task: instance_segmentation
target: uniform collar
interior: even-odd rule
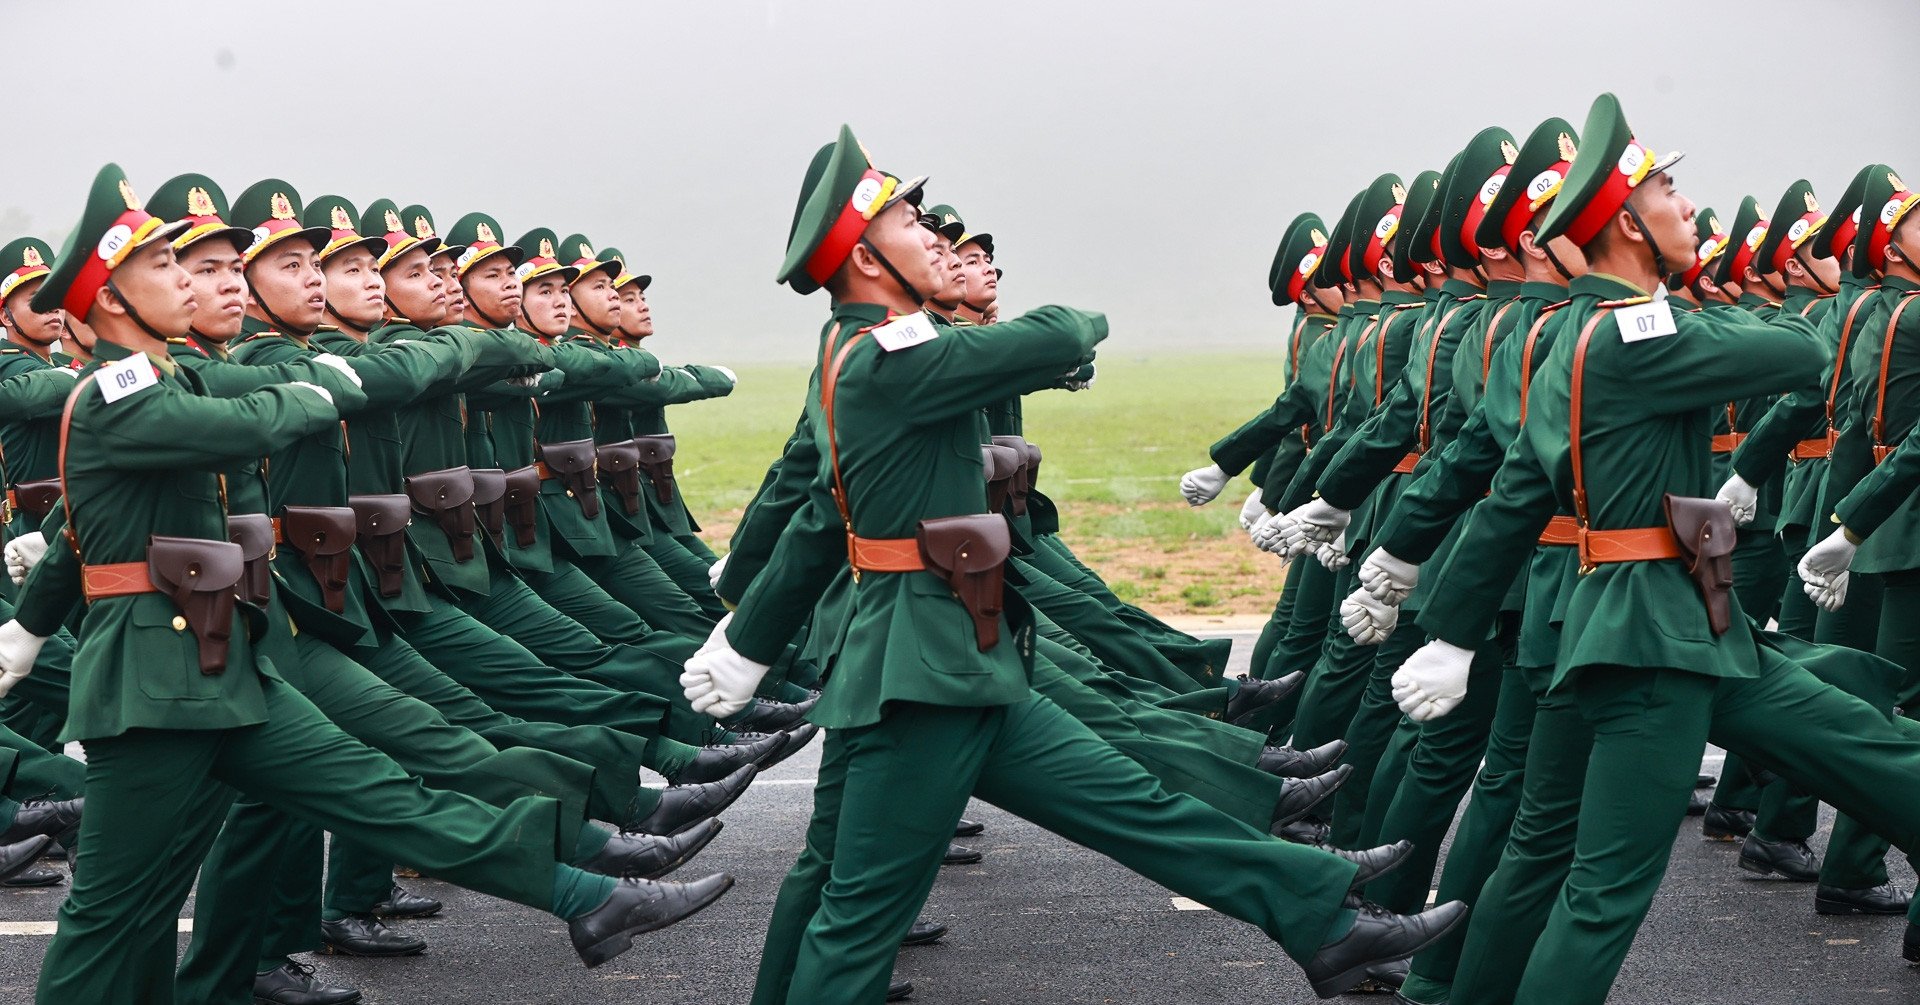
[[[1520,284],[1515,296],[1519,298],[1529,298],[1554,303],[1567,299],[1569,290],[1566,286],[1544,281],[1527,281]]]
[[[1920,290],[1920,285],[1913,282],[1903,277],[1891,275],[1884,278],[1881,285],[1886,289],[1898,292],[1909,292]]]
[[[94,355],[96,360],[103,363],[119,361],[134,356],[133,352],[117,344],[101,339],[95,344]],[[173,375],[177,365],[166,355],[156,356],[149,353],[144,355],[159,369],[167,375]]]
[[[1425,302],[1423,294],[1393,290],[1388,290],[1383,293],[1381,304],[1391,306],[1420,304]]]
[[[1486,293],[1485,289],[1463,280],[1450,276],[1442,285],[1441,290],[1452,298],[1459,299],[1482,295]]]
[[[1485,292],[1490,300],[1507,300],[1519,295],[1525,282],[1506,279],[1489,280]]]
[[[1647,291],[1620,277],[1604,273],[1590,272],[1573,280],[1569,288],[1570,294],[1592,296],[1605,300],[1619,300],[1641,298],[1651,296]]]

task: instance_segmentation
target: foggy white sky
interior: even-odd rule
[[[805,162],[846,120],[888,171],[932,174],[930,194],[996,235],[1010,308],[1055,301],[1110,313],[1110,353],[1272,345],[1287,313],[1269,306],[1263,281],[1282,225],[1303,208],[1331,217],[1378,172],[1439,168],[1480,127],[1502,124],[1520,138],[1548,114],[1580,123],[1595,92],[1616,91],[1643,142],[1689,152],[1676,174],[1683,192],[1727,215],[1747,191],[1768,206],[1801,175],[1830,203],[1859,166],[1878,159],[1920,176],[1920,138],[1908,111],[1920,67],[1906,24],[1914,8],[1897,0],[1551,3],[1070,2],[979,0],[964,4],[878,4],[836,0],[579,4],[338,0],[321,2],[0,2],[0,59],[11,94],[0,127],[0,242],[24,232],[59,238],[75,223],[90,176],[107,159],[122,163],[143,195],[179,171],[207,172],[232,195],[262,177],[285,177],[305,195],[426,202],[444,226],[472,208],[494,213],[512,238],[537,225],[622,247],[636,270],[650,272],[664,353],[725,363],[808,355],[826,308],[824,295],[803,299],[772,283]]]

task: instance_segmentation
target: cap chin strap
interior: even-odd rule
[[[503,330],[512,327],[512,322],[498,320],[490,316],[477,306],[477,301],[469,294],[467,298],[466,312],[477,316],[492,329]]]
[[[564,337],[564,331],[559,335],[551,335],[546,333],[538,326],[533,323],[529,315],[522,309],[519,314],[518,320],[521,324],[523,331],[540,339],[555,339]]]
[[[590,320],[584,309],[576,306],[575,316],[580,326],[596,337],[600,342],[609,342],[616,341],[619,334],[617,325],[613,330],[604,329]]]
[[[1674,270],[1669,268],[1665,258],[1651,231],[1629,200],[1621,205],[1641,231],[1646,242],[1653,255],[1653,264],[1657,274],[1662,281],[1668,276],[1674,274]]]
[[[990,305],[976,305],[967,300],[963,299],[959,305],[975,313],[984,315]]]
[[[165,343],[168,337],[154,328],[141,317],[129,299],[118,289],[110,275],[105,285],[121,303],[130,319],[140,328],[150,336],[160,342]]]
[[[860,245],[866,247],[869,251],[913,302],[916,306],[928,303],[928,297],[916,289],[892,264],[882,252],[863,235],[859,240]]]
[[[1329,308],[1314,290],[1310,284],[1304,294],[1312,300],[1317,307],[1323,312],[1327,314],[1332,314],[1337,313],[1335,309]]]
[[[334,319],[339,322],[339,328],[357,333],[364,338],[370,336],[373,326],[363,328],[349,321],[343,316],[334,311]],[[390,301],[387,301],[388,307],[392,306]],[[331,309],[331,303],[327,306]]]
[[[1551,250],[1550,244],[1535,243],[1537,248],[1542,251],[1559,274],[1570,282],[1576,278],[1571,272]]]
[[[1920,261],[1904,247],[1901,243],[1896,240],[1889,239],[1889,246],[1898,249],[1902,256],[1903,261],[1910,270],[1920,274]]]
[[[249,289],[253,294],[253,302],[276,328],[283,332],[304,337],[309,336],[313,333],[313,329],[302,329],[288,323],[269,307],[263,297],[254,290],[249,282]]]

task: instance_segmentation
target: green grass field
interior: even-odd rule
[[[1085,392],[1042,391],[1025,399],[1026,433],[1046,452],[1041,487],[1062,506],[1063,537],[1124,596],[1161,613],[1267,613],[1280,587],[1281,565],[1251,548],[1236,522],[1249,485],[1240,478],[1211,506],[1191,510],[1177,495],[1177,482],[1182,473],[1206,462],[1206,446],[1270,403],[1279,387],[1280,367],[1277,357],[1222,355],[1101,358],[1096,386]],[[668,417],[681,446],[675,467],[688,501],[717,547],[724,548],[725,538],[789,434],[800,412],[808,371],[806,365],[738,366],[740,386],[727,398],[674,407]]]

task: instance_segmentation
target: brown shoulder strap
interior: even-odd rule
[[[67,469],[69,433],[75,406],[78,399],[96,379],[97,371],[79,380],[65,402],[60,420],[58,442],[57,464],[63,488],[62,503],[66,520],[63,532],[76,557],[84,564],[77,539],[70,491],[72,484]]]
[[[1822,297],[1815,297],[1810,299],[1806,305],[1799,311],[1799,315],[1804,318],[1808,316],[1813,308],[1818,305]]]
[[[1457,305],[1443,316],[1430,339],[1426,365],[1420,420],[1418,430],[1419,451],[1424,454],[1430,448],[1430,412],[1434,379],[1434,368],[1437,357],[1437,350],[1442,341],[1444,333],[1452,319],[1466,304]]]
[[[1530,328],[1522,348],[1519,394],[1519,422],[1524,423],[1527,411],[1531,382],[1534,371],[1532,361],[1539,337],[1546,322],[1552,314],[1565,305],[1565,301],[1545,307]]]
[[[825,341],[822,362],[821,394],[823,421],[825,425],[834,482],[833,496],[848,533],[852,533],[849,505],[838,460],[837,437],[833,417],[838,376],[847,355],[864,331],[858,332],[836,353],[836,343],[842,327],[837,323]]]
[[[1570,417],[1569,430],[1570,456],[1575,514],[1580,529],[1584,532],[1590,525],[1584,476],[1581,440],[1584,382],[1584,364],[1591,337],[1599,322],[1612,312],[1604,307],[1594,314],[1582,328],[1573,355],[1570,388]]]
[[[1332,428],[1335,411],[1335,398],[1337,390],[1338,375],[1346,346],[1346,342],[1343,338],[1336,346],[1332,362],[1326,406],[1326,418],[1323,427],[1323,432]]]
[[[1826,404],[1826,414],[1829,434],[1834,431],[1834,420],[1838,394],[1847,364],[1847,356],[1850,346],[1850,338],[1860,311],[1871,298],[1870,291],[1863,291],[1850,306],[1844,319],[1839,337],[1838,348]]]
[[[1871,433],[1874,446],[1884,446],[1886,393],[1889,373],[1891,351],[1895,338],[1899,321],[1907,306],[1915,299],[1920,297],[1920,292],[1910,292],[1903,296],[1892,311],[1884,337],[1877,384],[1877,398]]]
[[[1296,324],[1290,336],[1288,349],[1289,354],[1287,377],[1290,380],[1298,377],[1299,358],[1303,333],[1310,317],[1302,311],[1302,316]]]
[[[1356,358],[1360,350],[1364,349],[1369,340],[1380,326],[1380,318],[1377,314],[1362,331],[1361,336],[1355,341]],[[1357,385],[1357,369],[1349,373],[1349,384],[1350,388]]]
[[[1482,381],[1483,385],[1490,374],[1491,358],[1494,348],[1499,325],[1507,311],[1517,303],[1516,299],[1506,301],[1494,314],[1486,330],[1483,340],[1483,364]]]

